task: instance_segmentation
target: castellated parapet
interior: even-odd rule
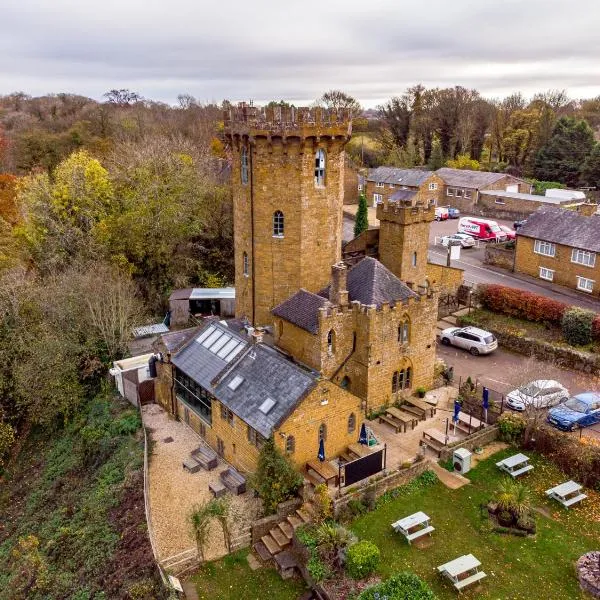
[[[381,221],[385,220],[403,225],[425,222],[429,223],[435,219],[435,205],[433,202],[425,203],[418,201],[414,203],[410,200],[392,201],[386,200],[378,204],[376,212],[377,218]]]

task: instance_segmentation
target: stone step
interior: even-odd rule
[[[299,517],[295,515],[291,515],[287,517],[287,522],[291,525],[294,530],[304,523],[304,521]]]
[[[269,562],[273,557],[273,556],[262,541],[258,541],[257,543],[253,545],[253,549],[255,552],[263,562]]]
[[[452,325],[456,325],[457,321],[457,317],[454,315],[449,315],[445,317],[440,321],[449,323]]]
[[[271,529],[269,533],[272,537],[282,549],[288,545],[290,541],[283,533],[279,527],[274,527],[276,528]]]
[[[278,526],[282,532],[288,540],[291,540],[293,536],[293,532],[294,528],[288,521],[284,521],[278,524]]]
[[[302,508],[296,510],[296,513],[304,523],[307,523],[311,521],[311,516]]]
[[[281,551],[281,548],[274,538],[269,534],[267,534],[261,538],[261,540],[271,555],[275,555]]]

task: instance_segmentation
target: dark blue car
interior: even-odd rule
[[[585,392],[569,398],[566,402],[560,404],[549,411],[547,419],[550,424],[562,430],[571,431],[579,427],[586,427],[600,422],[600,393],[590,392]]]
[[[458,219],[460,216],[460,210],[456,208],[450,207],[448,207],[448,217],[451,219]]]

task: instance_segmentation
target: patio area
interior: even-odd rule
[[[161,561],[187,551],[196,549],[187,518],[193,507],[212,498],[208,484],[219,482],[219,473],[230,466],[219,457],[218,466],[210,471],[201,470],[193,474],[183,469],[182,464],[194,449],[204,443],[200,437],[184,423],[174,420],[158,405],[150,404],[142,407],[143,421],[149,432],[152,443],[149,465],[149,488],[151,516],[157,552]],[[242,531],[261,515],[261,503],[250,491],[238,496],[229,496],[235,516],[236,530]],[[205,559],[210,560],[224,556],[226,551],[221,528],[215,523],[211,525],[210,538],[205,547]]]

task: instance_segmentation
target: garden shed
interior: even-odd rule
[[[224,288],[187,288],[174,291],[169,298],[169,307],[171,315],[171,325],[178,326],[187,324],[190,314],[197,317],[212,316],[218,316],[222,318],[227,318],[235,316],[235,288],[231,287]]]

